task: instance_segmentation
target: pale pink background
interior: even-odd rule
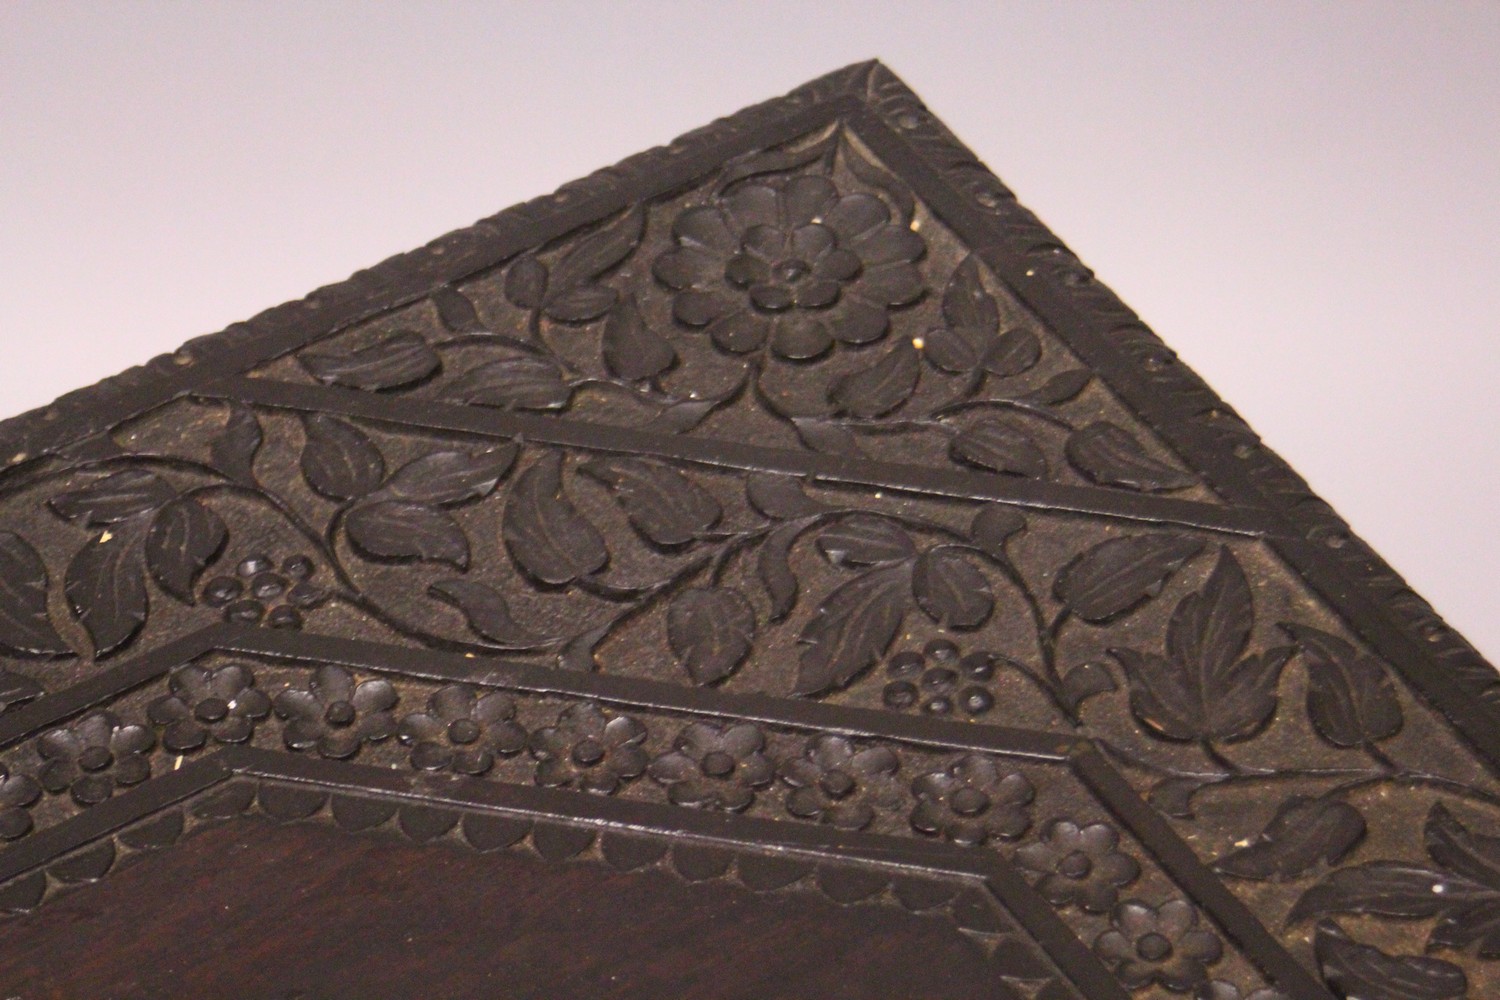
[[[1226,4],[754,3],[23,3],[0,1],[0,413],[19,412],[599,167],[850,62],[881,56],[1059,233],[1481,649],[1500,658],[1500,536],[1492,522],[1500,457],[1500,196],[1500,5],[1489,3]]]

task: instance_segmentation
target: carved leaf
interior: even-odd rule
[[[361,504],[350,511],[345,521],[345,528],[356,549],[367,557],[380,560],[416,560],[445,563],[459,569],[467,569],[470,553],[468,541],[461,527],[447,512],[431,505],[396,501],[378,501]]]
[[[1500,894],[1500,836],[1474,833],[1460,823],[1440,801],[1430,809],[1424,828],[1424,842],[1430,856],[1443,867],[1459,875],[1488,886]]]
[[[193,589],[200,574],[222,551],[228,539],[228,531],[222,519],[212,510],[190,497],[182,497],[163,507],[155,517],[146,539],[146,561],[153,577],[163,590],[187,604],[195,604]]]
[[[950,454],[955,460],[989,470],[1032,478],[1045,478],[1048,473],[1047,461],[1042,451],[1026,432],[1003,420],[991,418],[979,421],[962,431],[950,442]]]
[[[608,486],[636,530],[648,540],[660,546],[678,546],[690,542],[717,523],[722,513],[721,507],[713,497],[673,468],[656,463],[632,459],[613,459],[593,462],[580,466],[579,471]]]
[[[441,366],[439,357],[419,334],[407,331],[398,333],[367,347],[346,353],[332,354],[305,352],[297,356],[304,367],[321,382],[366,390],[383,390],[410,386],[432,375]]]
[[[988,504],[976,515],[971,525],[970,536],[977,546],[993,557],[1005,561],[1010,560],[1004,549],[1008,539],[1026,529],[1026,519],[1021,512],[1013,508],[997,504]]]
[[[1097,421],[1073,432],[1066,443],[1065,452],[1070,462],[1081,472],[1095,483],[1144,491],[1162,491],[1178,489],[1195,484],[1196,477],[1152,457],[1132,434],[1117,425],[1107,421]]]
[[[758,555],[757,572],[771,605],[770,620],[774,622],[783,619],[794,607],[799,589],[798,582],[789,565],[789,553],[791,547],[803,529],[804,525],[793,522],[774,529],[762,544]]]
[[[1159,593],[1174,573],[1203,550],[1204,542],[1185,535],[1159,533],[1110,539],[1089,549],[1068,563],[1061,571],[1054,586],[1054,595],[1075,615],[1094,624],[1104,623],[1130,611]]]
[[[74,557],[65,573],[65,594],[72,610],[93,640],[96,658],[102,658],[121,648],[133,638],[147,620],[148,604],[140,545],[130,535],[106,532],[85,545]]]
[[[562,322],[583,323],[605,314],[617,301],[617,292],[611,287],[585,283],[569,287],[559,287],[546,297],[542,310],[548,317]]]
[[[1075,710],[1089,698],[1118,689],[1118,683],[1104,664],[1096,662],[1085,662],[1073,668],[1062,678],[1064,695]]]
[[[752,607],[736,589],[722,587],[686,589],[672,601],[667,613],[668,644],[696,684],[705,685],[714,683],[730,676],[751,652],[755,630],[755,616]]]
[[[513,465],[519,450],[515,443],[507,443],[495,448],[480,452],[441,451],[415,459],[397,470],[386,485],[386,492],[399,499],[420,503],[443,505],[459,504],[489,495]]]
[[[818,548],[829,561],[837,565],[856,566],[876,565],[904,560],[916,555],[916,546],[905,530],[885,519],[871,514],[858,514],[841,519],[821,532],[817,541]]]
[[[792,421],[801,440],[810,448],[821,453],[842,456],[861,456],[863,452],[853,434],[838,423],[825,419],[809,417],[796,417]]]
[[[1256,733],[1269,719],[1277,706],[1276,685],[1291,649],[1278,649],[1240,659],[1248,643],[1254,613],[1247,580],[1234,557],[1226,547],[1202,591],[1187,595],[1178,605],[1168,625],[1165,657],[1126,649],[1109,650],[1125,667],[1131,690],[1131,709],[1141,722],[1165,738],[1179,740],[1242,740]]]
[[[1294,796],[1286,801],[1254,842],[1219,859],[1213,866],[1216,871],[1245,879],[1284,881],[1302,876],[1321,861],[1331,865],[1340,862],[1364,836],[1367,824],[1359,810],[1345,802],[1329,799]]]
[[[467,333],[484,332],[488,329],[478,315],[473,303],[464,293],[451,286],[442,286],[433,292],[430,298],[444,327],[455,333]]]
[[[994,298],[984,289],[979,261],[971,254],[959,264],[945,289],[942,304],[943,318],[949,328],[957,330],[973,330],[985,334],[995,334],[999,327],[999,310]]]
[[[595,527],[579,513],[564,493],[561,480],[562,458],[561,453],[551,452],[540,457],[517,481],[508,499],[502,521],[502,533],[509,551],[520,568],[533,578],[550,585],[564,585],[599,570],[608,562],[609,554],[603,538]]]
[[[677,361],[676,352],[662,336],[646,324],[641,316],[634,296],[627,296],[611,309],[605,323],[601,340],[601,352],[606,367],[618,377],[633,380],[649,379],[666,371]]]
[[[800,658],[798,675],[793,694],[808,695],[847,685],[868,669],[886,652],[900,627],[907,597],[910,592],[910,573],[907,565],[899,564],[869,571],[842,584],[825,599],[801,633],[799,641],[807,646]]]
[[[429,594],[458,608],[464,615],[471,629],[478,635],[498,645],[512,649],[530,649],[546,643],[545,639],[516,621],[502,594],[495,588],[485,583],[460,579],[450,579],[434,583],[429,589]]]
[[[982,359],[981,348],[974,343],[976,331],[943,327],[934,327],[924,334],[922,356],[940,370],[957,374],[971,372],[978,368]]]
[[[547,288],[549,275],[547,267],[529,253],[517,259],[507,272],[504,284],[504,294],[510,302],[520,308],[529,310],[538,308],[542,302]]]
[[[44,693],[44,689],[34,680],[8,670],[0,669],[0,715],[11,708],[35,699]]]
[[[1074,399],[1088,386],[1092,379],[1092,373],[1084,369],[1075,369],[1059,373],[1051,377],[1036,389],[1026,394],[1021,398],[1027,401],[1044,405],[1058,405]]]
[[[1018,328],[1002,333],[984,353],[982,363],[986,370],[998,377],[1010,377],[1028,371],[1040,361],[1042,348],[1039,339],[1030,331]]]
[[[1148,794],[1148,802],[1159,811],[1169,816],[1186,819],[1193,818],[1193,797],[1201,790],[1213,782],[1200,779],[1184,778],[1166,778],[1153,785]]]
[[[483,364],[465,373],[444,390],[444,397],[469,404],[521,410],[551,410],[566,407],[571,397],[573,389],[565,380],[561,368],[552,360],[531,355],[519,355]]]
[[[828,391],[828,398],[840,412],[861,418],[874,418],[892,411],[905,402],[915,388],[920,372],[920,356],[909,340],[901,339],[879,360],[869,368],[851,373],[837,379]]]
[[[1393,917],[1420,918],[1435,916],[1452,908],[1495,901],[1500,893],[1482,884],[1428,867],[1396,861],[1375,861],[1334,871],[1300,897],[1287,918],[1288,925],[1333,913],[1374,914]]]
[[[682,433],[692,430],[718,406],[723,403],[724,399],[688,399],[664,407],[652,419],[642,426],[642,430],[658,433]]]
[[[1314,942],[1315,955],[1324,979],[1338,996],[1347,1000],[1458,1000],[1467,994],[1468,984],[1463,970],[1447,961],[1419,956],[1390,955],[1374,947],[1353,941],[1333,921],[1325,921],[1318,926]]]
[[[552,283],[556,288],[566,288],[594,279],[625,259],[638,244],[644,232],[645,214],[642,205],[635,205],[612,222],[583,239],[559,261],[553,272]]]
[[[52,626],[47,611],[48,577],[45,566],[36,550],[23,538],[15,532],[0,530],[0,649],[13,655],[31,657],[54,657],[68,655],[71,651]]]
[[[843,146],[844,161],[854,176],[888,195],[894,203],[898,213],[898,218],[903,224],[911,220],[915,207],[914,198],[902,183],[866,157],[852,144],[845,142]]]
[[[789,519],[810,516],[830,509],[825,505],[808,497],[803,491],[800,480],[792,476],[767,473],[750,473],[746,480],[746,495],[751,505],[765,516],[778,519]]]
[[[103,477],[78,489],[59,494],[48,501],[48,505],[58,517],[92,526],[102,526],[116,523],[166,504],[178,494],[167,481],[146,470],[131,469]]]
[[[229,411],[223,430],[210,444],[210,463],[237,482],[251,484],[255,482],[253,463],[263,440],[263,433],[257,417],[249,408],[235,401],[230,401],[227,405]]]
[[[301,470],[309,485],[318,493],[330,499],[342,501],[363,497],[380,487],[385,475],[385,464],[379,449],[361,430],[342,420],[323,414],[309,414],[304,419],[306,441],[300,459]]]
[[[1395,735],[1403,726],[1403,713],[1395,687],[1382,663],[1373,657],[1362,654],[1344,640],[1311,627],[1285,623],[1280,627],[1295,640],[1307,661],[1308,683],[1306,706],[1309,717],[1320,736],[1335,746],[1352,747],[1378,742]]]
[[[969,561],[952,548],[937,547],[922,554],[915,563],[912,581],[914,597],[923,611],[939,625],[956,629],[972,629],[984,624],[993,610],[994,602],[987,578]]]

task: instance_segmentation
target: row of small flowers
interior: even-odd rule
[[[794,756],[778,762],[768,756],[766,734],[756,724],[689,722],[681,727],[668,750],[653,757],[645,746],[649,730],[638,718],[589,702],[571,703],[551,724],[528,732],[517,719],[517,702],[508,694],[454,683],[433,691],[423,708],[397,718],[397,690],[383,678],[358,681],[345,669],[331,665],[318,668],[305,686],[287,686],[272,698],[258,688],[249,666],[232,664],[209,668],[188,665],[170,676],[168,693],[147,706],[152,727],[126,722],[110,711],[97,711],[43,735],[36,745],[41,762],[35,777],[0,769],[0,838],[16,839],[32,828],[28,811],[44,794],[68,793],[79,806],[92,806],[149,777],[155,745],[184,755],[211,743],[246,744],[269,717],[282,719],[281,739],[289,749],[341,760],[355,756],[363,745],[396,738],[414,768],[483,776],[501,759],[530,754],[537,784],[611,795],[642,777],[654,783],[678,806],[741,812],[779,781],[785,788],[784,809],[794,817],[856,831],[904,808],[914,831],[965,845],[1018,840],[1030,828],[1034,787],[1023,774],[1005,771],[993,758],[968,753],[907,781],[896,753],[886,746],[861,746],[840,735],[815,735]],[[1119,892],[1141,874],[1137,862],[1119,849],[1118,833],[1106,823],[1083,825],[1055,818],[1013,855],[1017,865],[1034,875],[1038,891],[1054,905],[1111,915],[1111,928],[1098,937],[1095,947],[1130,987],[1156,982],[1171,986],[1200,981],[1221,950],[1217,937],[1196,927],[1196,913],[1180,900],[1155,908],[1137,900],[1119,901]]]

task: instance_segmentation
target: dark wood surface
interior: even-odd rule
[[[90,998],[853,997],[1264,1000],[1478,1000],[1500,994],[1500,685],[1498,675],[878,63],[851,67],[0,426],[0,913],[0,998]]]

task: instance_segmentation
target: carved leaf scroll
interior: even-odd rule
[[[612,459],[590,462],[580,467],[579,471],[607,485],[636,530],[648,540],[660,546],[671,547],[687,544],[717,523],[722,513],[719,502],[681,473],[666,465],[634,459]]]
[[[513,465],[519,450],[515,444],[509,443],[496,448],[477,452],[450,450],[436,452],[417,458],[398,469],[386,484],[383,492],[401,500],[439,505],[457,505],[489,495]]]
[[[699,587],[685,590],[672,601],[667,613],[667,634],[671,649],[696,684],[711,684],[730,676],[750,654],[756,629],[753,608],[736,589],[724,587]]]
[[[182,497],[164,506],[157,514],[147,535],[145,552],[147,564],[153,577],[163,590],[185,603],[194,604],[193,589],[199,576],[222,551],[228,539],[228,531],[223,521],[215,512],[191,497]]]
[[[1102,485],[1123,487],[1143,491],[1163,491],[1183,488],[1196,482],[1196,477],[1152,457],[1131,433],[1111,422],[1099,421],[1072,432],[1064,449],[1069,461],[1092,481]]]
[[[134,532],[125,531],[117,533],[106,532],[89,542],[74,556],[65,574],[65,594],[75,615],[90,635],[97,657],[105,657],[127,644],[146,622],[148,603],[141,546]]]
[[[48,576],[45,566],[36,550],[22,536],[10,531],[0,531],[0,649],[13,655],[31,657],[55,657],[70,654],[70,649],[51,624],[47,609]]]
[[[1214,865],[1216,871],[1242,878],[1264,880],[1288,880],[1304,874],[1320,862],[1336,864],[1349,853],[1365,834],[1366,826],[1362,813],[1347,803],[1330,799],[1295,796],[1284,802],[1265,829],[1254,842],[1219,859]]]
[[[307,482],[317,493],[332,500],[345,501],[366,496],[380,486],[385,476],[385,463],[380,451],[364,432],[348,422],[323,414],[310,414],[304,418],[305,443],[300,460],[301,470]]]
[[[618,377],[633,380],[649,379],[661,374],[673,366],[677,360],[677,354],[668,341],[647,325],[641,315],[634,296],[627,296],[615,305],[608,314],[601,337],[601,354],[606,367]]]
[[[316,379],[327,384],[372,391],[409,387],[425,379],[437,371],[441,363],[438,356],[420,335],[414,332],[403,331],[363,348],[343,353],[304,352],[298,356],[300,362]]]
[[[923,611],[939,625],[960,630],[978,628],[989,618],[994,606],[994,599],[987,580],[974,564],[954,548],[939,546],[924,552],[914,564],[912,583],[914,597]]]
[[[518,355],[482,364],[464,374],[444,389],[444,397],[464,403],[510,409],[542,411],[560,409],[568,404],[573,391],[557,363],[548,358],[525,354]]]
[[[48,505],[60,518],[95,527],[115,524],[165,504],[176,496],[176,490],[163,479],[151,472],[139,469],[130,469],[100,478],[80,488],[59,494],[48,501]]]
[[[416,560],[445,563],[459,569],[467,568],[470,556],[469,543],[462,529],[452,516],[436,506],[400,501],[376,501],[361,504],[349,512],[344,524],[350,539],[361,554],[377,560],[405,561]]]
[[[869,367],[841,377],[829,388],[828,397],[840,412],[861,418],[874,418],[895,410],[905,402],[915,388],[920,372],[920,357],[909,340],[900,340],[880,359]]]
[[[610,557],[605,542],[596,528],[580,514],[562,490],[562,454],[553,452],[542,455],[517,480],[507,501],[502,520],[502,533],[508,549],[519,567],[536,580],[549,585],[565,585],[604,567]]]
[[[1060,570],[1053,593],[1074,615],[1095,624],[1106,623],[1132,610],[1159,593],[1171,577],[1205,548],[1202,540],[1179,534],[1151,534],[1127,536],[1108,540],[1085,551]]]
[[[1131,688],[1131,708],[1139,720],[1162,737],[1177,740],[1243,740],[1254,734],[1267,722],[1277,705],[1276,684],[1291,650],[1285,648],[1244,656],[1253,622],[1253,610],[1248,582],[1230,551],[1225,548],[1203,589],[1181,599],[1168,625],[1165,656],[1126,649],[1110,650],[1126,669]]]
[[[1002,419],[991,418],[979,421],[958,434],[950,444],[950,453],[955,460],[992,471],[1036,479],[1045,478],[1048,474],[1048,464],[1043,452],[1030,435],[1013,423]]]
[[[1378,742],[1395,735],[1403,725],[1403,711],[1393,683],[1384,665],[1373,657],[1362,654],[1340,638],[1307,626],[1283,624],[1281,628],[1296,641],[1306,660],[1308,672],[1307,713],[1317,733],[1331,744],[1340,747],[1353,747]]]
[[[794,693],[803,695],[819,693],[832,687],[847,685],[871,666],[889,647],[899,628],[910,589],[910,569],[906,563],[870,570],[842,584],[825,599],[798,638],[806,647],[801,655]]]
[[[1319,925],[1314,941],[1315,955],[1325,980],[1338,996],[1347,1000],[1458,1000],[1467,994],[1468,984],[1466,976],[1460,968],[1444,960],[1421,956],[1391,955],[1372,946],[1361,944],[1351,939],[1331,920]]]

